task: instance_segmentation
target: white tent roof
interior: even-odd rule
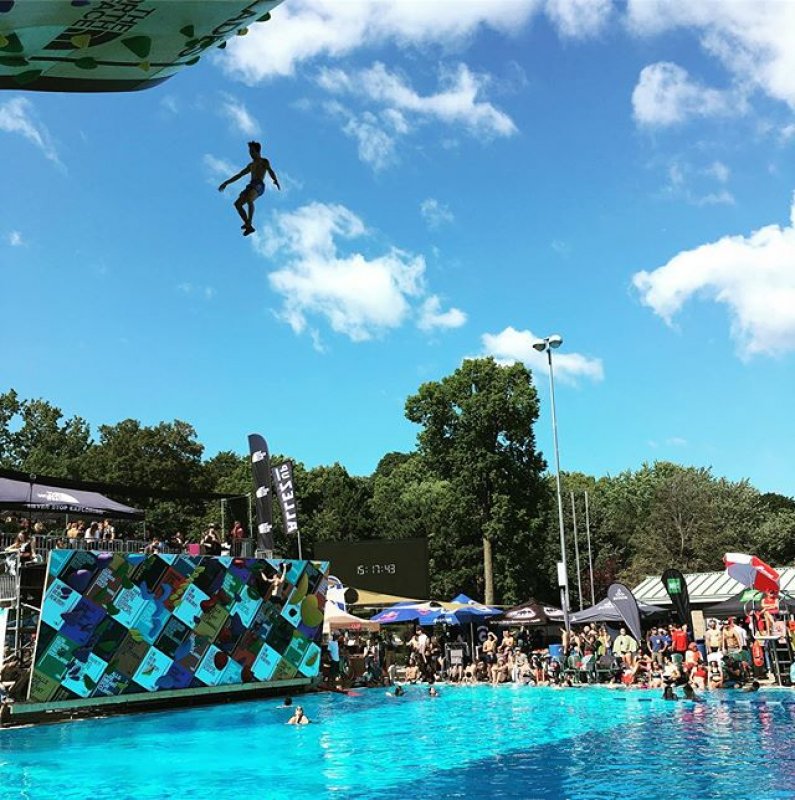
[[[694,605],[718,603],[733,597],[740,593],[746,587],[729,577],[725,571],[718,572],[684,574],[688,590],[690,602]],[[632,591],[639,602],[670,607],[671,601],[664,587],[660,576],[648,576]],[[795,567],[774,567],[780,573],[780,589],[795,595]]]
[[[325,605],[324,614],[324,622],[323,629],[324,633],[328,633],[334,630],[358,630],[377,631],[381,629],[379,623],[357,617],[343,610],[333,602],[327,601]]]

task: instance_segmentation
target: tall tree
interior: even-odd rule
[[[539,414],[538,400],[530,372],[521,364],[500,366],[491,358],[466,360],[453,374],[439,381],[426,383],[406,401],[406,418],[423,427],[418,436],[419,452],[431,472],[450,482],[462,507],[471,510],[469,542],[479,541],[482,550],[484,596],[487,603],[494,603],[497,587],[504,597],[513,596],[524,583],[521,573],[526,570],[527,552],[530,548],[544,490],[541,475],[546,463],[536,450],[533,426]],[[499,566],[495,588],[495,559]],[[523,551],[523,556],[519,561],[513,556]]]

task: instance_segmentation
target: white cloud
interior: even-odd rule
[[[552,23],[557,29],[560,35],[571,38],[585,38],[596,35],[603,31],[609,21],[613,11],[612,0],[547,0],[545,7],[546,13]]]
[[[715,190],[705,185],[704,177],[723,185],[729,180],[730,174],[729,168],[721,162],[716,161],[703,168],[695,168],[684,161],[675,160],[670,163],[667,170],[668,181],[663,191],[663,195],[674,198],[681,198],[691,205],[699,207],[719,205],[734,205],[735,199],[733,195],[724,185]]]
[[[7,238],[8,244],[13,247],[18,247],[23,246],[25,242],[21,233],[17,230],[13,230],[8,233]]]
[[[684,438],[675,436],[674,437],[670,437],[666,440],[666,444],[676,447],[684,447],[688,445],[688,441]]]
[[[215,184],[222,182],[240,170],[224,159],[218,158],[210,154],[204,154],[202,161],[203,165],[208,176],[208,182]]]
[[[634,117],[639,124],[651,127],[676,125],[696,116],[704,117],[727,116],[744,113],[747,107],[743,98],[735,92],[718,90],[701,85],[691,79],[686,70],[673,63],[660,62],[646,67],[641,72],[638,83],[633,91],[632,100]]]
[[[482,343],[485,354],[493,356],[498,362],[504,363],[523,362],[531,369],[548,374],[548,358],[546,353],[536,351],[531,345],[540,338],[529,330],[517,330],[509,326],[499,333],[493,334],[487,333],[482,335]],[[575,384],[581,377],[600,382],[604,378],[604,373],[601,359],[558,349],[553,356],[553,365],[555,377],[566,383]]]
[[[275,9],[272,24],[253,27],[247,37],[234,37],[220,59],[224,68],[251,84],[281,76],[292,75],[299,64],[321,57],[338,58],[362,48],[393,44],[403,47],[422,47],[435,44],[450,47],[465,44],[479,29],[488,28],[510,35],[520,30],[540,7],[540,0],[491,0],[487,2],[428,2],[424,0],[402,0],[398,3],[379,0],[291,0]]]
[[[36,119],[33,103],[25,97],[14,97],[4,103],[0,103],[0,131],[19,134],[35,145],[42,152],[46,158],[63,167],[51,137],[46,127]]]
[[[183,294],[190,296],[195,296],[200,297],[207,301],[212,300],[216,294],[216,288],[209,286],[199,286],[186,281],[182,283],[178,284],[176,288]]]
[[[437,295],[431,295],[422,303],[417,327],[424,331],[430,331],[439,328],[446,329],[462,327],[466,322],[468,316],[458,308],[451,308],[445,312],[441,312],[441,301]]]
[[[641,301],[669,324],[689,299],[698,297],[728,306],[731,323],[731,334],[737,345],[740,356],[745,359],[759,354],[778,355],[795,350],[795,201],[794,197],[789,226],[770,225],[754,232],[749,236],[727,236],[717,241],[678,254],[666,264],[650,272],[642,271],[633,275],[633,283],[640,293]]]
[[[445,224],[454,222],[454,216],[447,206],[434,198],[426,198],[420,205],[420,213],[430,228],[435,229]]]
[[[731,175],[730,170],[726,165],[719,161],[716,161],[704,169],[704,174],[705,174],[714,178],[721,183],[726,183]]]
[[[367,340],[400,326],[412,315],[414,304],[421,303],[419,323],[428,322],[428,327],[454,327],[463,313],[455,309],[442,313],[439,303],[428,305],[427,301],[435,299],[426,295],[424,259],[392,247],[381,255],[369,257],[360,252],[340,253],[346,242],[364,238],[369,232],[361,219],[346,207],[315,202],[290,212],[278,213],[257,244],[263,254],[280,262],[280,267],[268,275],[272,289],[284,298],[280,315],[298,334],[307,329],[309,316],[325,318],[333,330],[357,342]],[[320,340],[315,331],[312,338],[316,343]]]
[[[393,116],[398,112],[407,132],[408,128],[404,115],[410,114],[422,120],[431,119],[453,125],[459,125],[469,130],[472,134],[490,137],[513,135],[518,130],[510,117],[482,98],[490,79],[486,76],[475,74],[463,63],[453,70],[443,69],[440,74],[440,90],[434,94],[420,95],[409,83],[405,77],[389,70],[381,63],[376,62],[371,68],[349,73],[337,68],[320,70],[317,80],[320,86],[331,93],[357,96],[386,107]]]
[[[733,77],[736,86],[743,92],[755,88],[795,109],[795,49],[792,44],[795,27],[795,4],[786,0],[732,0],[728,2],[694,2],[690,0],[628,0],[627,17],[630,28],[640,35],[658,34],[678,28],[688,28],[699,32],[702,48],[710,55],[718,59]]]
[[[246,136],[255,136],[261,131],[257,120],[252,116],[243,102],[235,98],[230,95],[224,94],[224,98],[220,108],[220,112],[225,118],[229,120],[235,130]]]

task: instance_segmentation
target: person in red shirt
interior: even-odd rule
[[[671,632],[672,644],[672,652],[677,653],[684,656],[688,648],[689,639],[686,627],[684,625],[680,627],[674,626]]]
[[[767,635],[773,635],[774,618],[779,612],[779,600],[776,592],[768,591],[761,601],[761,608],[763,616]]]

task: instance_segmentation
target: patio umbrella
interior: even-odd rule
[[[453,604],[443,604],[436,601],[427,601],[422,603],[412,602],[401,602],[383,610],[371,618],[371,621],[383,624],[392,624],[416,621],[421,625],[431,625],[435,623],[440,615],[446,610],[445,605],[449,606]]]
[[[494,623],[501,627],[511,627],[525,625],[546,625],[562,623],[564,618],[561,610],[552,606],[543,605],[531,598],[530,600],[507,610],[501,619]]]
[[[723,556],[727,574],[742,585],[763,592],[772,592],[778,595],[779,587],[779,573],[756,556],[734,553],[728,553]]]
[[[482,604],[463,594],[459,594],[447,605],[452,606],[439,615],[438,621],[448,624],[459,625],[477,622],[492,617],[498,616],[503,612],[499,609]]]

